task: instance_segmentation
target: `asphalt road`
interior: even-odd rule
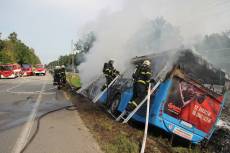
[[[66,92],[56,89],[52,84],[52,78],[49,76],[36,76],[13,79],[1,79],[0,82],[0,153],[19,153],[25,144],[29,139],[33,133],[37,123],[35,118],[49,111],[72,104],[71,99]],[[96,153],[100,153],[101,151],[99,147],[81,120],[77,111],[62,110],[49,115],[42,120],[39,132],[35,139],[25,152],[42,153],[57,153],[88,153],[92,152]]]

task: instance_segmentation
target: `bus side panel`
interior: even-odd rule
[[[206,136],[207,138],[207,134],[193,127],[186,127],[186,125],[183,126],[181,123],[183,123],[182,122],[174,118],[173,118],[166,114],[164,114],[164,118],[168,118],[166,119],[164,119],[164,128],[167,132],[176,134],[177,135],[190,141],[193,143],[198,143],[202,141]],[[182,126],[178,126],[179,125],[180,125]],[[187,130],[190,129],[192,130]]]
[[[158,122],[159,118],[156,122],[156,117],[158,117],[160,112],[160,109],[162,109],[162,102],[167,99],[164,98],[167,98],[167,94],[171,84],[171,81],[169,80],[165,82],[161,84],[159,88],[155,94],[151,98],[150,111],[150,115],[149,124],[154,125],[155,125],[157,121],[157,125],[155,126],[161,127],[162,121],[159,124]],[[120,112],[124,111],[127,106],[127,105],[130,100],[132,96],[132,90],[126,90],[122,95],[121,101],[118,109]],[[137,112],[132,118],[133,119],[139,122],[145,123],[146,113],[146,102]]]
[[[167,100],[165,103],[164,107],[163,120],[166,128],[170,132],[189,140],[194,143],[198,143],[205,138],[209,139],[214,130],[217,119],[218,120],[221,110],[223,106],[223,96],[217,96],[215,99],[205,93],[204,91],[190,83],[174,78]]]
[[[119,105],[118,107],[118,111],[123,112],[126,108],[128,104],[128,103],[131,99],[132,98],[133,92],[132,93],[133,88],[130,88],[126,90],[122,93]]]
[[[106,103],[107,99],[107,92],[106,92],[100,97],[99,102],[99,103],[104,104]]]

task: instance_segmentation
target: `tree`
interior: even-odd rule
[[[8,36],[8,39],[14,42],[17,41],[17,33],[13,32],[9,34],[11,35]]]
[[[30,48],[25,44],[21,41],[17,39],[17,34],[14,32],[9,35],[8,40],[0,40],[0,63],[15,63],[24,64],[22,63],[36,64],[40,63],[40,59],[38,57],[35,53],[34,49]]]
[[[75,45],[75,49],[78,50],[79,54],[81,52],[88,53],[89,51],[93,46],[93,44],[96,40],[96,36],[94,32],[89,32],[80,39],[79,39]]]

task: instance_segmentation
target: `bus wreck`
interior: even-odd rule
[[[131,61],[131,68],[124,72],[103,95],[98,102],[107,106],[111,111],[113,116],[119,116],[126,108],[132,96],[132,74],[136,65],[142,62],[146,59],[151,60],[152,64],[152,69],[155,80],[160,79],[162,80],[158,88],[151,96],[150,109],[149,124],[157,127],[167,132],[178,136],[188,140],[193,143],[197,144],[205,140],[209,140],[216,128],[216,124],[221,114],[224,103],[224,94],[226,89],[225,84],[227,84],[226,78],[227,74],[223,70],[215,68],[205,60],[190,50],[178,50],[170,51],[133,58]],[[92,100],[100,91],[101,87],[105,81],[105,77],[100,77],[95,81],[86,89],[80,92]],[[130,118],[133,120],[144,124],[146,115],[146,103]]]

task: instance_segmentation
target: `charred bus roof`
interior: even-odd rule
[[[175,50],[167,51],[159,53],[156,53],[144,56],[136,57],[132,59],[132,63],[136,64],[140,64],[142,62],[147,59],[151,61],[152,63],[152,69],[155,74],[159,72],[161,72],[159,71],[165,67],[163,66],[168,66],[168,72],[170,72],[175,65],[179,66],[189,77],[202,83],[203,84],[212,84],[217,85],[224,86],[226,78],[225,79],[226,73],[221,69],[215,68],[213,65],[203,58],[189,49],[184,49],[182,50]]]

